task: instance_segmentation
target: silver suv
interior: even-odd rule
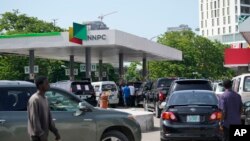
[[[63,140],[66,141],[108,141],[113,139],[123,141],[141,141],[141,130],[139,124],[135,121],[133,117],[127,113],[120,112],[112,110],[104,110],[96,108],[84,101],[79,98],[73,94],[59,88],[52,87],[46,93],[54,120]],[[0,81],[0,141],[28,141],[29,139],[27,131],[27,113],[26,108],[28,100],[32,94],[36,92],[36,86],[32,83],[20,81]],[[53,136],[51,134],[48,140],[53,140]]]

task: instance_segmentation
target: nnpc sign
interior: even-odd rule
[[[87,32],[87,26],[85,25],[80,24],[76,23],[73,23],[73,27],[70,27],[69,30],[69,41],[72,42],[79,44],[83,44],[83,41],[91,40],[92,41],[102,40],[106,40],[106,34],[94,35],[88,35]]]

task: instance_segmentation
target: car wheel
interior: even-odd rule
[[[116,108],[117,106],[117,104],[110,104],[111,109],[112,108]]]
[[[102,138],[101,141],[129,141],[129,139],[122,133],[118,131],[110,131],[106,133],[105,133]]]

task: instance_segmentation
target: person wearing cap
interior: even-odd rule
[[[227,79],[223,81],[223,87],[225,88],[225,92],[222,95],[219,100],[219,106],[223,113],[223,117],[221,123],[222,129],[223,127],[224,135],[223,140],[225,141],[229,141],[229,126],[232,125],[240,125],[241,123],[241,117],[242,105],[243,107],[241,96],[237,93],[232,90],[232,81],[228,79]]]

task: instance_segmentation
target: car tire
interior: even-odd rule
[[[116,140],[123,141],[129,141],[128,137],[127,137],[122,133],[118,131],[110,131],[106,133],[102,136],[102,137],[101,141],[108,141],[116,139]]]
[[[117,104],[110,104],[111,109],[112,108],[116,108],[117,106]]]

